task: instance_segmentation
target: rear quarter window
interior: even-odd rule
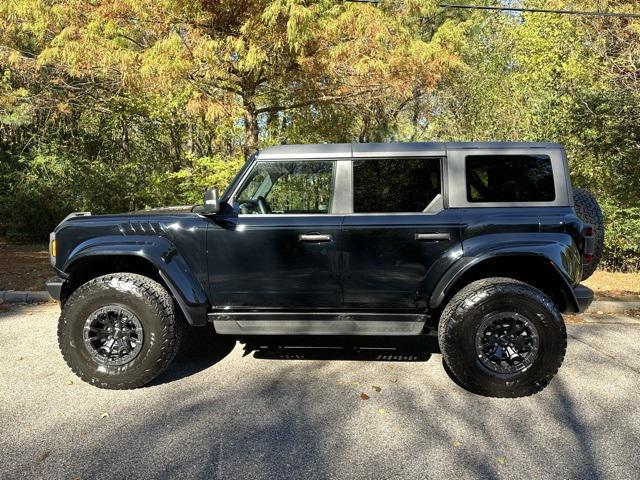
[[[465,167],[466,175],[467,199],[471,203],[488,202],[550,202],[556,199],[552,166],[550,157],[546,155],[472,155],[466,157]]]

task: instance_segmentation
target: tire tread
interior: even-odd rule
[[[533,297],[544,305],[553,315],[563,320],[557,306],[544,293],[524,282],[510,278],[498,277],[493,277],[475,281],[462,288],[448,303],[442,313],[438,329],[438,342],[445,361],[451,371],[461,383],[465,384],[465,380],[454,374],[457,369],[465,367],[461,363],[461,359],[454,355],[454,338],[447,333],[465,321],[465,314],[467,310],[479,302],[491,296],[501,294],[508,288],[511,293],[522,294]],[[528,391],[524,392],[500,391],[486,391],[480,392],[486,396],[501,398],[509,398],[529,396],[539,392],[544,389],[558,372],[560,364],[554,370],[547,373],[543,378],[532,384]],[[567,346],[567,334],[564,322],[560,320],[562,357],[565,355]]]
[[[595,272],[602,257],[604,249],[604,218],[600,207],[594,195],[587,190],[580,188],[574,188],[574,208],[577,215],[583,222],[593,225],[595,236],[595,246],[593,260],[588,264],[583,266],[582,280],[586,280]]]
[[[74,291],[62,308],[57,333],[59,346],[65,361],[74,374],[86,382],[102,388],[113,389],[131,389],[140,387],[150,382],[166,370],[180,349],[184,325],[175,313],[174,300],[162,285],[150,278],[137,274],[125,272],[109,274],[95,278],[82,285]],[[97,382],[95,377],[89,375],[75,364],[69,352],[70,344],[65,339],[66,334],[65,327],[69,313],[72,309],[74,304],[97,288],[103,288],[114,281],[121,283],[128,283],[141,292],[149,306],[154,309],[162,328],[162,338],[161,353],[153,368],[147,369],[144,374],[134,379],[120,382]]]

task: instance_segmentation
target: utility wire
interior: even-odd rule
[[[640,14],[633,14],[610,12],[598,12],[567,10],[559,10],[536,8],[524,8],[510,7],[490,6],[470,5],[448,4],[441,4],[438,5],[443,8],[469,9],[497,11],[517,12],[538,13],[561,14],[587,16],[613,17],[626,18],[640,18]],[[366,0],[357,0],[360,1],[368,1]]]
[[[437,6],[444,8],[467,9],[497,11],[536,13],[542,13],[585,16],[613,17],[624,18],[640,18],[640,14],[636,14],[612,12],[590,11],[562,10],[535,8],[490,6],[450,4],[441,3]],[[380,0],[343,0],[347,2],[358,3],[367,3],[378,4]]]

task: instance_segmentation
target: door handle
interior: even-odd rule
[[[448,233],[415,233],[415,240],[420,241],[447,241],[451,240],[451,235]]]
[[[332,242],[332,236],[328,234],[319,234],[311,233],[309,234],[300,234],[298,238],[300,242],[318,242],[316,243],[325,242]]]

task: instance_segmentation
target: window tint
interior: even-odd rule
[[[436,196],[441,192],[440,159],[434,158],[421,159],[387,159],[353,160],[354,208],[354,213],[416,212],[422,212]]]
[[[240,213],[252,214],[319,213],[328,213],[330,204],[332,191],[333,161],[313,161],[277,162],[258,162],[254,167],[237,195],[237,202],[240,206]]]
[[[545,155],[487,155],[483,156],[466,156],[466,165],[467,198],[469,202],[512,202],[553,201],[555,197],[555,192],[552,168],[550,158]]]

